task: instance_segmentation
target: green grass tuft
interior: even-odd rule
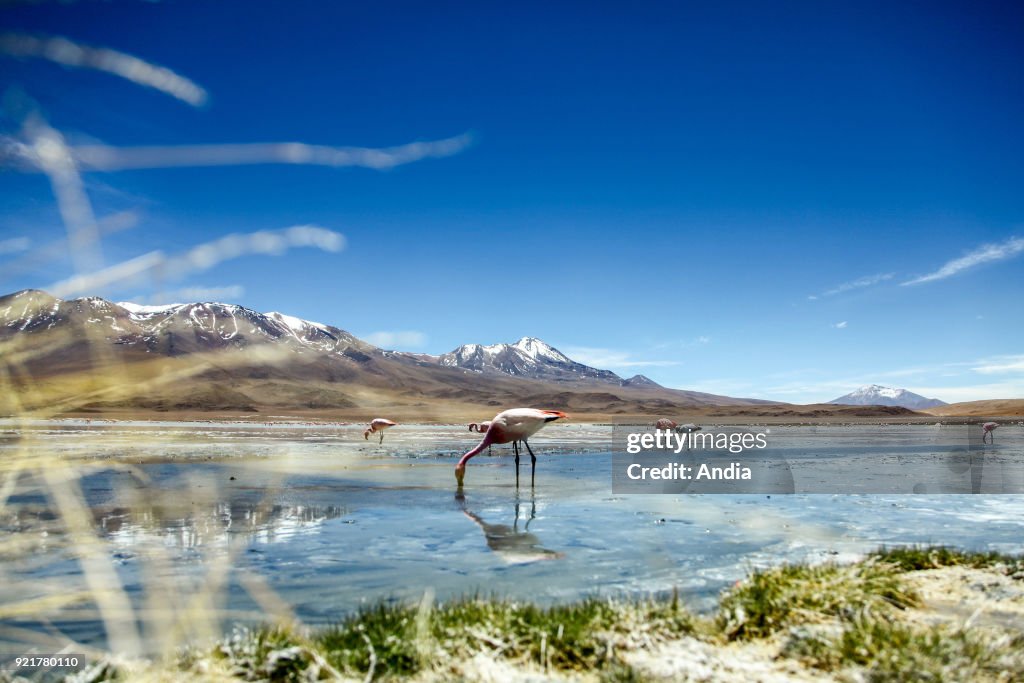
[[[325,630],[315,637],[315,644],[325,652],[327,660],[340,671],[366,673],[373,667],[375,678],[415,674],[422,666],[415,642],[415,608],[403,605],[381,604],[366,608],[345,620],[339,625]]]
[[[899,617],[902,609],[921,606],[919,597],[902,581],[906,571],[947,566],[968,566],[1009,572],[1020,566],[1021,559],[992,553],[970,553],[942,547],[880,549],[863,561],[852,565],[784,566],[755,573],[723,595],[715,618],[696,617],[681,606],[676,596],[653,600],[622,601],[594,598],[549,607],[493,598],[470,597],[434,605],[427,599],[420,605],[376,604],[309,638],[279,628],[240,630],[209,652],[193,651],[177,663],[182,672],[205,672],[213,659],[232,676],[242,680],[279,681],[315,680],[340,674],[354,678],[393,681],[424,675],[427,680],[453,680],[461,676],[461,664],[479,654],[533,670],[593,673],[604,683],[641,683],[649,677],[624,662],[621,653],[640,650],[686,635],[714,643],[786,636],[781,655],[820,670],[853,672],[858,680],[885,681],[1024,680],[1024,636],[978,627],[957,629],[950,626],[921,624]]]
[[[693,632],[695,619],[675,601],[617,602],[593,598],[570,604],[547,607],[492,599],[464,599],[437,606],[417,619],[418,610],[410,607],[379,606],[365,610],[315,637],[315,641],[330,663],[341,671],[363,675],[373,668],[375,677],[411,675],[436,662],[462,658],[482,651],[513,661],[529,662],[546,669],[575,670],[601,669],[616,664],[615,643],[628,639],[645,638],[652,641]]]
[[[874,612],[883,613],[894,608],[901,609],[919,604],[919,597],[901,582],[898,571],[893,565],[868,561],[852,565],[822,565],[818,566],[788,565],[754,573],[750,578],[724,595],[721,601],[717,622],[719,630],[731,640],[767,637],[790,626],[821,621],[823,617],[841,617]]]
[[[882,562],[893,564],[905,571],[912,571],[954,566],[961,566],[975,568],[994,568],[1003,570],[1007,574],[1024,581],[1024,558],[993,552],[964,551],[942,546],[907,546],[909,547],[883,548],[871,553],[870,557]]]
[[[983,633],[939,626],[917,627],[896,623],[889,619],[869,617],[852,621],[837,635],[830,635],[808,629],[797,629],[783,648],[782,655],[795,658],[821,670],[834,671],[847,667],[862,667],[865,679],[872,682],[996,680],[1024,680],[1024,659],[1021,655],[1024,644],[1021,638],[992,638]]]
[[[237,629],[213,651],[213,658],[225,662],[231,675],[240,679],[254,681],[297,681],[305,679],[304,673],[314,664],[314,656],[301,640],[286,629],[266,627],[257,629]],[[189,662],[181,661],[182,668],[189,669]]]

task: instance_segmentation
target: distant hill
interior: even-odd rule
[[[942,401],[937,399],[925,397],[903,389],[893,388],[873,384],[864,386],[848,394],[832,400],[827,403],[839,405],[869,405],[896,406],[915,410],[919,410],[947,405]]]
[[[1024,417],[1024,399],[991,399],[949,404],[924,410],[926,413],[939,416],[990,417]]]

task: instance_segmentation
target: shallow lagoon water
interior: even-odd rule
[[[0,424],[0,457],[43,452],[73,466],[106,559],[114,566],[136,608],[144,613],[155,581],[175,595],[195,595],[217,566],[229,569],[217,600],[225,623],[262,621],[268,604],[253,597],[252,576],[306,624],[330,623],[364,604],[384,599],[417,600],[428,590],[440,598],[476,593],[549,602],[595,595],[638,595],[677,590],[694,609],[710,609],[720,591],[756,568],[792,561],[850,560],[882,544],[935,543],[1015,553],[1024,552],[1024,495],[616,495],[612,492],[609,426],[554,424],[531,440],[539,458],[536,488],[529,488],[529,458],[523,460],[523,487],[516,489],[511,450],[503,445],[471,462],[462,496],[455,491],[452,463],[478,439],[462,426],[401,425],[386,432],[383,445],[361,439],[362,425],[62,421]],[[4,510],[4,530],[25,540],[20,553],[4,553],[0,604],[85,588],[79,559],[62,540],[62,527],[45,483],[37,473],[22,472]],[[14,629],[55,629],[85,643],[102,644],[104,634],[94,609],[87,601],[0,623]],[[772,427],[797,459],[809,457],[830,438],[856,442],[871,427]],[[1009,461],[1024,460],[1024,428],[1004,424],[990,452]],[[886,426],[893,443],[914,442],[930,426]]]

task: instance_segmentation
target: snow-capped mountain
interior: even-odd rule
[[[640,375],[624,380],[612,372],[580,364],[539,339],[526,337],[513,344],[466,345],[440,356],[383,350],[341,329],[278,312],[261,313],[235,304],[208,302],[146,306],[126,302],[116,303],[96,297],[62,300],[36,289],[0,296],[0,365],[6,364],[13,391],[0,394],[0,414],[11,414],[15,406],[92,410],[115,409],[245,411],[292,409],[360,410],[362,406],[403,404],[428,413],[435,405],[440,415],[451,406],[476,405],[484,415],[495,407],[522,404],[588,412],[648,414],[692,406],[754,404],[758,401],[664,388]]]
[[[613,372],[594,368],[574,361],[564,354],[541,340],[530,337],[524,337],[512,344],[502,343],[490,345],[466,344],[440,356],[437,361],[443,366],[460,368],[487,374],[504,374],[519,377],[558,381],[592,380],[620,384],[624,381]]]
[[[97,297],[62,300],[37,290],[25,290],[0,299],[0,334],[15,332],[34,332],[66,326],[85,326],[92,341],[101,338],[114,344],[169,356],[270,342],[282,342],[291,346],[295,352],[314,351],[343,354],[350,347],[371,347],[343,330],[276,312],[260,313],[238,305],[218,303],[199,303],[146,306],[127,302],[113,303]]]
[[[827,403],[842,405],[875,405],[904,407],[912,410],[923,409],[946,405],[943,401],[932,398],[928,398],[903,389],[886,387],[872,384],[864,386],[848,394],[830,401]]]

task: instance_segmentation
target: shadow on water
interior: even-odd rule
[[[455,494],[455,498],[462,512],[479,527],[484,534],[488,548],[508,564],[524,564],[546,560],[560,559],[564,557],[563,553],[542,547],[540,541],[534,534],[529,532],[529,525],[536,517],[537,508],[535,494],[531,493],[529,499],[529,511],[522,529],[519,528],[521,508],[524,504],[520,499],[519,491],[515,493],[513,525],[486,522],[482,517],[469,509],[466,497],[461,491]]]

